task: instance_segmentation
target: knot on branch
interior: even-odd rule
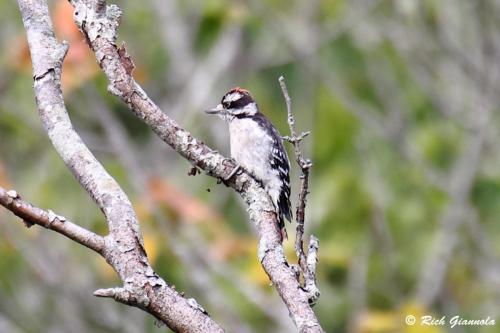
[[[66,220],[66,218],[64,216],[58,215],[51,210],[50,209],[46,212],[48,212],[48,217],[47,215],[48,220],[48,224],[44,227],[51,230],[52,226],[52,225],[56,220],[60,222],[65,222]]]
[[[188,298],[187,301],[188,305],[197,310],[203,313],[208,315],[208,312],[200,305],[199,304],[194,298]]]
[[[100,289],[94,291],[93,295],[98,297],[113,298],[114,300],[124,304],[138,306],[144,308],[148,307],[150,303],[150,299],[145,295],[144,290],[139,289],[131,287],[127,283],[127,286],[123,287]]]
[[[11,189],[6,192],[7,196],[11,199],[15,199],[20,198],[19,193],[18,195],[17,191]]]
[[[106,289],[99,289],[95,291],[94,291],[93,295],[97,297],[115,298],[113,299],[118,300],[119,300],[123,303],[125,303],[125,299],[126,300],[130,299],[130,293],[124,288],[108,288]]]
[[[293,144],[300,142],[312,132],[309,131],[305,131],[307,132],[303,132],[299,135],[287,136],[283,136],[283,139]],[[292,123],[294,123],[294,122],[292,119]]]

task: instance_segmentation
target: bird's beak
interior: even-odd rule
[[[218,114],[223,112],[224,110],[224,106],[223,108],[222,104],[218,104],[215,108],[208,110],[206,110],[204,111],[208,114]]]

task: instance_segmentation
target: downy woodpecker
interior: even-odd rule
[[[225,94],[216,108],[205,112],[218,115],[229,124],[231,157],[240,165],[262,183],[272,200],[275,207],[282,239],[287,237],[284,221],[284,217],[291,222],[292,216],[290,197],[290,180],[289,176],[290,164],[282,139],[279,133],[269,120],[261,113],[255,101],[247,90],[237,87]]]

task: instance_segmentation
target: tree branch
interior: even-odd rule
[[[69,221],[64,217],[56,214],[50,210],[47,211],[33,206],[29,203],[21,199],[20,195],[16,191],[12,190],[7,191],[0,186],[0,204],[17,216],[20,217],[28,228],[35,224],[55,231],[101,254],[104,247],[104,238]]]
[[[105,6],[105,1],[97,0],[70,0],[75,8],[74,18],[77,25],[84,34],[100,65],[110,82],[108,90],[119,98],[164,141],[195,166],[205,171],[208,175],[224,180],[236,166],[233,162],[210,148],[194,137],[161,111],[158,107],[135,81],[132,76],[133,64],[123,45],[118,48],[116,42],[118,24],[121,12],[116,5]],[[287,307],[293,320],[300,332],[322,332],[321,327],[308,302],[308,295],[300,287],[293,270],[286,261],[276,220],[273,204],[264,189],[248,174],[244,172],[227,183],[242,196],[248,206],[249,218],[256,224],[259,234],[259,258],[264,268]]]
[[[304,132],[297,136],[294,117],[292,112],[291,99],[283,76],[280,76],[279,81],[286,104],[287,108],[287,117],[291,135],[292,136],[283,138],[293,144],[297,163],[301,170],[301,186],[296,211],[296,234],[295,249],[300,269],[304,279],[303,289],[308,293],[310,305],[314,305],[320,296],[320,292],[316,285],[316,274],[317,252],[319,248],[319,241],[315,236],[311,235],[307,257],[304,252],[303,245],[303,239],[305,219],[305,210],[307,201],[309,173],[312,166],[312,162],[303,158],[300,146],[301,141],[311,132]]]
[[[55,37],[49,15],[47,3],[42,0],[18,0],[19,5],[28,40],[33,66],[35,96],[40,117],[52,143],[66,165],[104,213],[109,227],[109,234],[104,237],[104,246],[101,252],[106,261],[115,269],[124,284],[119,297],[114,297],[119,301],[145,310],[163,322],[173,330],[180,332],[223,332],[222,328],[216,323],[190,299],[186,299],[155,274],[147,259],[136,215],[128,198],[118,184],[106,171],[88,149],[73,128],[65,107],[60,85],[62,63],[68,47],[66,43],[59,44]],[[122,60],[128,69],[131,64],[125,56]],[[109,14],[118,19],[118,13],[114,11]],[[100,8],[105,4],[101,1],[95,4]]]

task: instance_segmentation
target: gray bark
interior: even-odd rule
[[[226,158],[195,138],[159,109],[132,77],[133,63],[124,46],[116,47],[117,30],[122,12],[116,5],[106,6],[106,2],[102,0],[71,1],[75,9],[74,20],[86,37],[89,44],[96,56],[97,61],[109,80],[108,90],[127,104],[133,113],[142,120],[165,142],[195,166],[205,171],[208,175],[225,180],[236,166],[234,162]],[[272,202],[260,184],[244,171],[226,183],[236,190],[246,202],[250,218],[257,228],[260,237],[258,255],[263,267],[288,309],[291,317],[300,332],[323,332],[321,327],[308,301],[308,294],[302,289],[284,255],[283,249]]]
[[[66,110],[60,86],[60,80],[62,63],[68,48],[66,43],[58,43],[54,34],[46,2],[41,0],[18,0],[19,6],[26,31],[33,65],[35,95],[39,114],[45,129],[54,147],[77,180],[85,189],[105,215],[109,228],[109,234],[105,236],[102,248],[96,249],[115,270],[124,283],[123,287],[95,291],[95,296],[111,297],[120,302],[140,308],[148,312],[169,326],[172,330],[180,332],[223,332],[222,328],[210,318],[194,299],[186,299],[155,274],[149,263],[143,246],[143,242],[136,215],[128,198],[115,180],[110,176],[85,145],[72,126]],[[78,242],[86,242],[83,238]]]

